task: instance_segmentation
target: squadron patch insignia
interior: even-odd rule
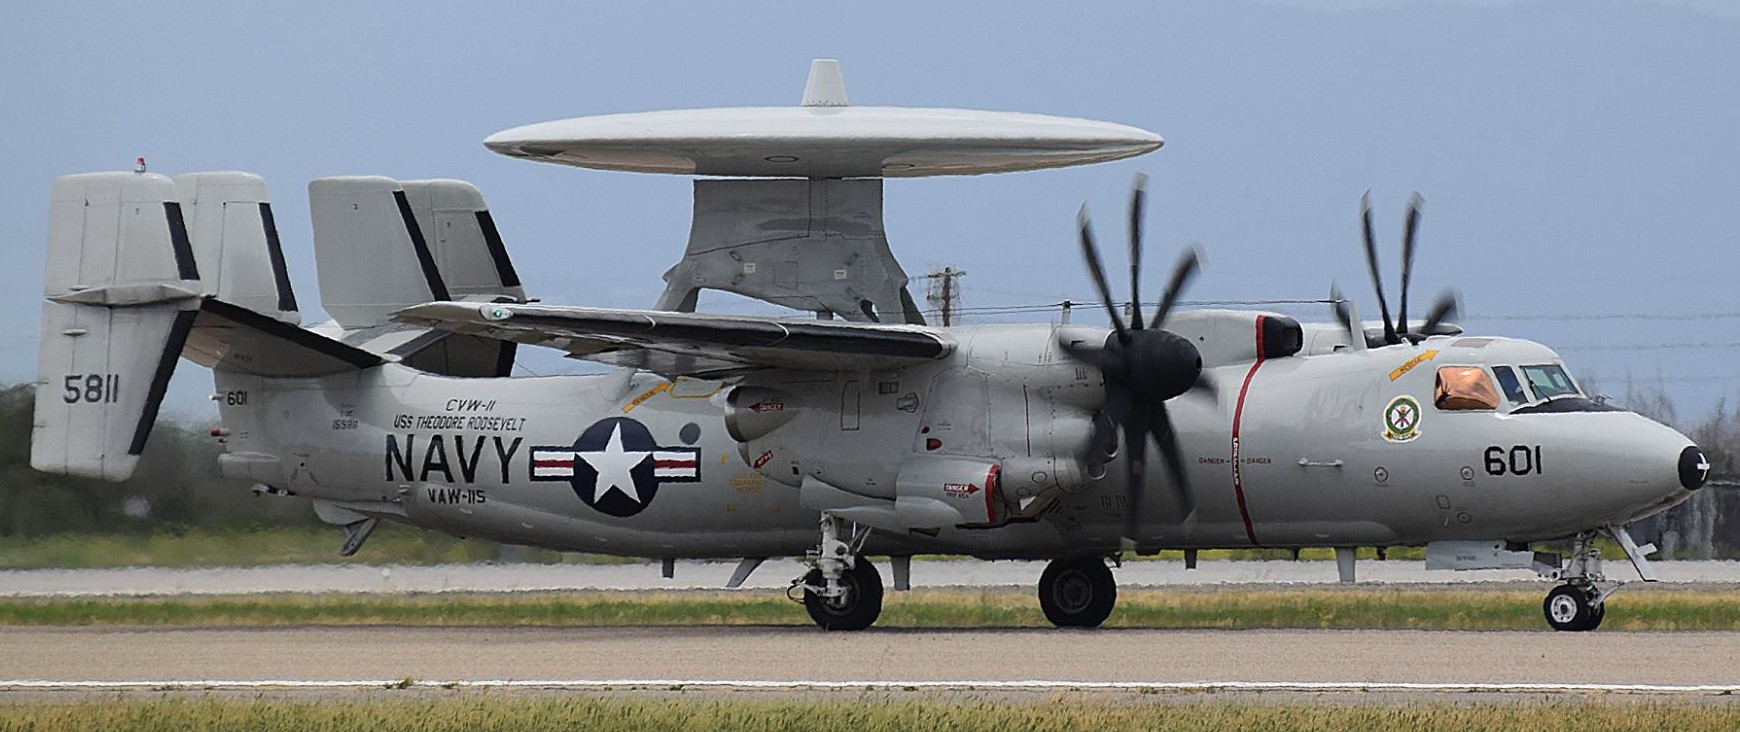
[[[639,513],[650,504],[663,483],[699,483],[699,448],[657,445],[649,430],[640,422],[626,417],[612,417],[597,422],[585,429],[572,446],[535,446],[531,449],[530,468],[532,481],[564,481],[569,483],[580,500],[600,512],[617,517],[628,517]]]
[[[1411,441],[1419,436],[1419,426],[1422,414],[1418,401],[1411,396],[1403,395],[1391,400],[1383,411],[1384,430],[1383,438],[1389,442],[1398,443]]]

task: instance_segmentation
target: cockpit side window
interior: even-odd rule
[[[1498,408],[1499,396],[1484,368],[1477,366],[1445,366],[1438,369],[1433,402],[1438,409],[1447,411],[1492,410]]]
[[[1552,364],[1543,365],[1521,366],[1524,378],[1537,399],[1544,400],[1559,396],[1580,394],[1580,390],[1560,366]]]
[[[1528,396],[1514,370],[1508,366],[1494,366],[1493,371],[1506,397],[1514,404],[1521,405],[1530,401]]]

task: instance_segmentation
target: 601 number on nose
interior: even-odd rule
[[[1543,470],[1540,446],[1515,445],[1508,448],[1497,446],[1485,447],[1484,458],[1486,472],[1492,476],[1541,474]]]

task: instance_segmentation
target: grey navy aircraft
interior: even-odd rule
[[[1603,575],[1597,539],[1610,536],[1647,581],[1654,573],[1624,525],[1677,504],[1702,486],[1708,466],[1698,448],[1677,431],[1583,393],[1553,350],[1526,340],[1465,334],[1449,323],[1455,300],[1441,299],[1417,326],[1406,315],[1417,206],[1408,211],[1398,318],[1389,318],[1367,208],[1365,244],[1383,320],[1370,328],[1343,304],[1332,322],[1306,324],[1275,312],[1173,308],[1198,266],[1194,251],[1179,259],[1152,313],[1139,292],[1144,194],[1139,184],[1130,214],[1130,309],[1119,313],[1083,209],[1080,244],[1112,327],[1067,324],[927,326],[881,228],[884,179],[1017,171],[1129,158],[1161,147],[1159,136],[1124,125],[1024,114],[848,105],[836,64],[816,61],[801,106],[610,115],[529,125],[495,134],[484,144],[505,155],[584,168],[697,175],[690,243],[651,311],[555,306],[529,299],[479,191],[461,180],[317,179],[309,187],[320,296],[331,321],[303,328],[263,180],[246,173],[97,173],[62,177],[52,189],[32,463],[39,470],[120,480],[132,473],[179,359],[212,369],[225,449],[220,471],[265,493],[309,497],[320,519],[345,528],[343,554],[355,553],[381,519],[521,545],[665,559],[739,558],[734,587],[769,557],[800,557],[804,567],[788,591],[823,629],[865,629],[879,617],[885,584],[868,555],[891,557],[894,589],[906,589],[914,553],[1049,560],[1037,590],[1046,618],[1060,627],[1098,627],[1115,607],[1112,561],[1124,553],[1256,547],[1333,547],[1345,581],[1352,581],[1354,547],[1425,546],[1428,568],[1529,568],[1559,582],[1542,605],[1552,629],[1593,630],[1618,582]],[[617,368],[589,376],[509,377],[519,345],[546,347]],[[699,289],[730,291],[819,316],[779,318],[694,313]],[[1531,550],[1537,543],[1566,539],[1569,556]]]

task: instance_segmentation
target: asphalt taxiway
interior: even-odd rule
[[[0,689],[344,687],[411,679],[424,684],[596,688],[686,684],[714,688],[1084,688],[1479,691],[1618,691],[1710,694],[1740,691],[1740,632],[1595,633],[1329,630],[936,630],[876,629],[853,633],[828,633],[805,627],[553,628],[416,628],[396,627],[191,629],[37,628],[0,628]]]

